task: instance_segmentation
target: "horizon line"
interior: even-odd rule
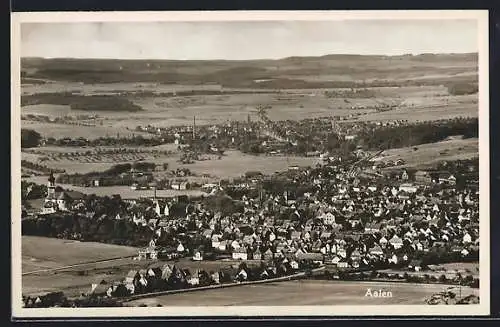
[[[276,58],[260,58],[238,59],[225,59],[221,58],[201,59],[180,59],[158,58],[119,58],[97,57],[55,57],[33,56],[20,56],[21,59],[36,59],[55,60],[59,59],[82,60],[112,60],[135,61],[143,61],[147,60],[158,61],[236,61],[240,62],[247,61],[276,61],[297,58],[321,58],[331,56],[349,56],[372,57],[409,57],[427,55],[449,55],[447,56],[456,55],[470,55],[474,54],[479,55],[479,50],[474,52],[425,52],[415,53],[393,54],[370,54],[348,53],[336,53],[321,55],[297,56],[291,56]]]

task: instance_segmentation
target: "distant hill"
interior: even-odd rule
[[[21,58],[22,82],[66,81],[88,83],[149,82],[168,84],[187,84],[191,85],[213,83],[228,87],[255,88],[326,88],[372,86],[430,85],[445,84],[452,82],[472,83],[477,82],[478,56],[475,52],[467,54],[432,54],[393,56],[331,55],[317,57],[291,57],[275,60],[247,60],[243,61],[221,60],[191,61],[169,60],[135,60],[81,59],[62,58],[58,59]]]

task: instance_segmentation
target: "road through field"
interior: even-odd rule
[[[136,256],[134,255],[128,255],[130,256],[125,256],[114,258],[98,260],[85,262],[69,265],[53,268],[42,269],[38,270],[23,272],[22,275],[26,275],[51,272],[63,270],[71,268],[81,267],[83,266],[92,265],[98,263],[113,262],[131,258]]]

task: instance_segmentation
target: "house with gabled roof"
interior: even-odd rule
[[[467,231],[462,238],[462,243],[467,244],[473,243],[472,242],[472,237]]]
[[[230,245],[228,243],[230,242],[227,240],[223,240],[221,241],[220,241],[218,246],[217,248],[218,250],[223,252],[228,250]]]
[[[352,261],[359,261],[361,259],[361,255],[359,251],[358,250],[354,250],[353,252],[352,250],[350,257]]]
[[[331,238],[332,234],[331,232],[323,231],[320,236],[321,239],[323,240],[327,240]]]
[[[324,258],[323,254],[319,253],[301,253],[295,255],[297,261],[310,261],[314,262],[323,263],[324,259]]]
[[[274,258],[274,254],[272,250],[269,248],[264,252],[263,257],[263,259],[266,260],[272,260]]]
[[[380,245],[376,244],[371,248],[370,247],[369,251],[368,251],[370,255],[379,256],[383,255],[384,253]]]
[[[332,255],[334,256],[326,256],[325,259],[325,264],[329,264],[334,265],[336,266],[342,259],[341,257],[337,255]]]
[[[419,271],[423,268],[422,264],[422,260],[411,260],[409,264],[408,263],[408,268],[410,269],[418,272]]]
[[[299,231],[292,231],[291,234],[291,240],[297,240],[301,239],[301,232]]]
[[[339,256],[343,258],[346,258],[347,257],[347,253],[346,249],[342,247],[338,247],[336,253]]]
[[[262,258],[262,254],[259,248],[258,247],[253,251],[252,255],[252,259],[255,260],[261,260]]]
[[[423,251],[424,249],[423,244],[417,239],[413,241],[412,246],[415,250],[419,251]]]
[[[373,223],[367,223],[365,226],[365,232],[368,233],[372,233],[379,232],[381,228],[381,223],[377,223],[371,222]]]
[[[246,247],[241,247],[234,249],[232,253],[232,258],[235,260],[248,260],[248,251]]]
[[[161,271],[162,269],[161,279],[167,282],[172,274],[173,270],[173,266],[170,265],[170,264],[166,264],[162,266]]]
[[[395,235],[389,240],[389,243],[396,249],[398,249],[402,247],[403,245],[403,241],[399,236]]]
[[[88,295],[107,296],[107,292],[109,288],[108,284],[105,280],[101,280],[101,281],[97,283],[93,283],[89,292],[88,291]]]
[[[344,258],[345,259],[341,259],[337,264],[338,269],[339,268],[346,269],[350,268],[351,266],[349,262],[349,260],[348,260]]]

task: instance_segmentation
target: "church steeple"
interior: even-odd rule
[[[55,178],[53,174],[53,172],[51,172],[49,177],[48,179],[49,185],[54,185],[55,183]]]
[[[49,196],[53,196],[55,193],[55,178],[52,172],[51,171],[49,178],[48,177],[47,191],[47,195]]]

